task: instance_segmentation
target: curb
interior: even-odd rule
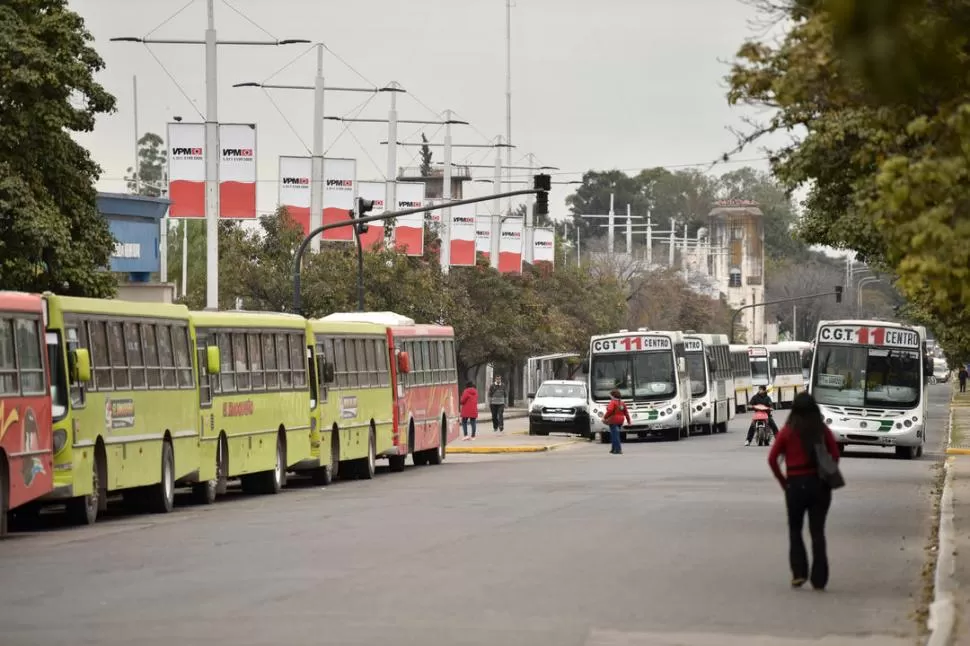
[[[946,455],[970,455],[970,448],[957,448],[951,447],[946,449]]]
[[[945,476],[940,505],[940,512],[937,547],[937,559],[934,577],[934,587],[933,600],[929,608],[929,616],[927,623],[930,633],[926,642],[927,646],[942,646],[950,643],[955,622],[955,610],[952,590],[955,571],[954,544],[952,470],[952,459],[946,459],[944,463]],[[947,442],[949,454],[949,445],[952,440],[953,413],[951,404],[949,416]]]
[[[527,446],[488,446],[447,448],[447,454],[501,454],[524,453],[532,453],[552,451],[567,445],[574,444],[578,441],[570,441],[549,445]]]

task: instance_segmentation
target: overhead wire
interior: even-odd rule
[[[277,103],[265,88],[261,88],[264,94],[273,106],[294,135],[304,148],[308,154],[312,154],[311,148],[303,138],[297,129],[287,117]]]
[[[279,38],[266,29],[239,9],[235,7],[227,0],[222,0],[222,3],[231,10],[255,27],[270,37],[273,41],[279,41]]]
[[[151,30],[144,35],[142,39],[147,39],[154,33],[167,24],[195,2],[197,0],[190,0],[174,13],[164,20]]]
[[[205,121],[205,116],[196,104],[194,100],[190,97],[186,91],[151,48],[148,43],[143,43],[144,47],[155,61],[161,68],[182,95],[196,112],[203,121]]]

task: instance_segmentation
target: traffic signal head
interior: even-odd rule
[[[548,193],[545,191],[541,191],[536,194],[535,215],[548,215],[549,212],[548,207]]]
[[[374,201],[358,197],[357,202],[356,218],[364,217],[366,214],[373,210],[374,206]],[[369,230],[369,225],[366,223],[357,223],[355,226],[359,235],[365,233]]]
[[[534,189],[540,191],[547,191],[551,190],[551,177],[547,174],[538,174],[534,176]]]
[[[835,286],[835,291],[836,303],[838,304],[842,302],[843,286],[839,285]]]

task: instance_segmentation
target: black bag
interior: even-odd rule
[[[832,489],[834,490],[845,486],[845,481],[839,469],[838,464],[832,457],[822,443],[817,443],[814,447],[814,455],[818,477]]]

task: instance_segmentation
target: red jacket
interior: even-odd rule
[[[775,477],[780,483],[785,484],[786,477],[782,474],[778,459],[784,454],[785,458],[787,476],[809,475],[817,472],[811,456],[806,455],[804,447],[796,432],[786,424],[779,432],[772,445],[768,457],[769,465]],[[823,435],[825,447],[836,463],[839,459],[839,449],[835,438],[831,431],[826,427]]]
[[[632,423],[627,406],[621,400],[611,399],[603,416],[604,423],[611,425],[623,425],[624,420],[628,425]]]
[[[478,396],[477,389],[473,387],[468,387],[462,393],[460,399],[460,416],[463,418],[478,418]]]

